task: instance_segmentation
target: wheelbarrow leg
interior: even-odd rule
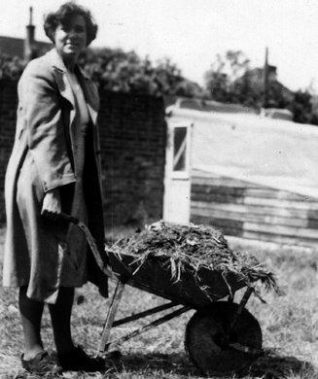
[[[134,330],[126,335],[119,338],[115,340],[110,342],[109,345],[113,343],[118,344],[122,342],[124,342],[153,328],[164,323],[165,322],[170,320],[190,310],[191,308],[187,306],[182,306],[182,307],[162,317],[151,322],[150,323],[139,328]]]
[[[125,284],[118,280],[117,283],[111,302],[111,304],[108,312],[103,330],[100,344],[99,348],[99,352],[104,353],[110,336],[110,332],[115,318],[118,307],[119,304],[122,297]]]
[[[236,323],[249,299],[251,295],[254,291],[254,288],[252,287],[248,287],[243,296],[240,302],[236,313],[230,325],[230,330],[233,329],[234,329]]]

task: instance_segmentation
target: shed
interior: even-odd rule
[[[221,112],[182,108],[178,105],[167,108],[167,119],[169,134],[166,161],[164,219],[168,221],[186,223],[191,222],[215,225],[227,235],[238,236],[244,238],[299,245],[318,245],[318,128],[312,125],[298,124],[291,121],[267,118],[248,112]]]

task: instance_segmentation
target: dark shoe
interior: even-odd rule
[[[38,374],[50,373],[54,374],[58,374],[62,372],[62,367],[57,364],[56,360],[47,353],[45,351],[38,353],[33,359],[29,360],[24,360],[23,357],[23,353],[21,357],[22,366],[25,370],[31,373]]]
[[[76,347],[74,350],[68,353],[58,354],[58,359],[60,364],[64,370],[69,371],[85,371],[89,372],[104,371],[106,370],[106,364],[104,359],[100,357],[89,357],[80,347]]]
[[[114,351],[110,351],[105,353],[105,357],[107,360],[114,361],[119,361],[122,357],[122,353],[118,350],[112,350]]]

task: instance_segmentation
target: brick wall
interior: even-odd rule
[[[160,219],[162,215],[163,199],[163,184],[165,157],[166,125],[164,119],[164,105],[162,99],[146,96],[139,96],[108,92],[100,93],[101,101],[101,107],[99,118],[101,141],[105,206],[105,220],[108,225],[136,225],[144,221],[148,222]],[[0,219],[1,223],[5,221],[3,189],[4,176],[7,163],[11,151],[15,129],[15,122],[17,102],[16,83],[8,81],[0,81]]]
[[[101,108],[99,118],[101,136],[102,156],[102,163],[104,168],[105,208],[105,218],[107,223],[116,224],[130,224],[138,223],[142,217],[150,221],[157,220],[162,217],[163,199],[163,186],[166,138],[166,125],[164,119],[164,107],[162,99],[145,96],[131,96],[124,94],[106,92],[101,95]]]
[[[16,83],[11,81],[5,80],[0,80],[0,223],[2,224],[5,220],[4,193],[4,179],[7,163],[11,152],[15,131],[15,126],[17,103],[17,88]]]

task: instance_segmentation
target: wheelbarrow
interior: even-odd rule
[[[196,276],[186,266],[177,282],[171,276],[171,271],[165,257],[148,256],[143,264],[137,263],[135,255],[114,253],[109,249],[105,249],[109,259],[109,267],[105,267],[99,255],[95,242],[88,229],[84,224],[69,216],[63,215],[65,219],[78,225],[84,233],[97,262],[102,271],[110,278],[116,282],[103,330],[99,347],[99,352],[106,355],[113,345],[118,345],[128,340],[191,310],[196,310],[185,327],[185,348],[193,362],[203,374],[218,375],[234,373],[248,367],[256,358],[262,354],[262,332],[258,321],[245,307],[254,290],[253,286],[247,286],[240,276],[230,273],[224,274],[219,271],[201,268]],[[163,304],[115,321],[116,314],[126,285],[132,286],[138,289],[158,296],[168,301]],[[164,311],[164,315],[145,325],[129,333],[114,340],[110,339],[112,328],[152,315],[157,314]],[[239,303],[234,303],[234,293],[246,287]],[[165,313],[170,308],[170,313]]]

